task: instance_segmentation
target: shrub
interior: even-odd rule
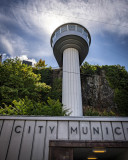
[[[111,110],[109,111],[106,110],[108,109],[104,109],[101,111],[93,107],[90,107],[90,106],[86,108],[84,115],[87,116],[116,116],[116,113]]]
[[[52,85],[51,92],[49,92],[49,97],[52,97],[50,98],[57,100],[58,98],[61,102],[62,100],[62,79],[60,78],[56,78],[55,80],[54,78]]]
[[[42,103],[33,101],[29,99],[27,98],[29,97],[25,97],[24,99],[15,100],[11,103],[14,105],[8,105],[8,107],[5,103],[4,106],[5,107],[0,107],[0,115],[35,115],[52,116],[63,116],[70,115],[66,112],[68,112],[68,110],[63,108],[62,105],[59,100],[54,100],[50,98],[48,98],[47,103],[43,102]]]

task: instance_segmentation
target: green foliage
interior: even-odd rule
[[[118,65],[113,65],[111,66],[103,66],[103,68],[106,72],[107,79],[110,85],[114,90],[114,100],[118,107],[119,112],[124,115],[127,116],[128,116],[128,73],[125,69],[125,67]]]
[[[52,71],[51,67],[47,68],[46,67],[45,61],[40,60],[34,69],[30,66],[22,64],[20,60],[16,58],[17,59],[10,59],[6,60],[3,64],[0,64],[0,104],[1,108],[0,110],[0,114],[13,115],[11,114],[20,115],[49,115],[53,116],[66,115],[68,110],[62,108],[62,106],[60,102],[62,98],[62,79],[52,79]],[[106,66],[91,65],[86,62],[81,66],[81,73],[86,76],[90,76],[96,74],[100,74],[102,69],[105,71],[106,77],[108,81],[110,86],[114,89],[114,99],[120,113],[120,115],[128,116],[128,73],[125,68],[119,65]],[[86,108],[85,115],[92,116],[115,116],[115,113],[112,111],[108,112],[107,110],[99,111],[94,108]]]
[[[43,82],[47,84],[47,85],[51,85],[52,81],[52,71],[51,67],[45,67],[48,66],[44,63],[46,62],[40,59],[38,63],[37,61],[37,63],[33,69],[33,71],[36,75],[37,74],[41,76],[40,82]]]
[[[118,65],[109,65],[111,66],[106,65],[101,67],[106,71],[106,75],[110,85],[113,89],[117,88],[121,89],[125,89],[128,90],[128,73],[125,69],[125,67]]]
[[[29,99],[28,98],[28,97],[23,98],[25,99],[14,100],[12,103],[13,105],[6,106],[8,105],[4,104],[4,108],[0,107],[0,115],[36,115],[53,116],[66,116],[68,110],[64,109],[63,109],[62,105],[58,99],[57,101],[50,98],[49,97],[46,103],[36,102]]]
[[[116,88],[115,91],[114,95],[115,93],[114,99],[117,105],[119,110],[122,115],[128,116],[128,90],[124,89],[120,89]]]
[[[52,83],[52,71],[51,67],[47,67],[49,68],[33,68],[33,72],[36,74],[40,75],[41,77],[40,82],[43,82],[47,84],[47,85],[51,85]]]
[[[49,96],[54,99],[57,100],[58,98],[61,102],[62,100],[62,79],[61,78],[57,78],[53,80],[51,92],[49,92]]]
[[[44,115],[59,116],[66,116],[70,114],[67,114],[68,110],[69,109],[64,109],[62,106],[62,105],[59,100],[54,100],[50,98],[48,98],[47,102],[44,107],[43,110]]]
[[[35,74],[32,69],[32,67],[24,64],[22,64],[20,60],[16,58],[17,59],[8,59],[1,65],[0,66],[0,104],[1,106],[3,102],[4,103],[8,105],[12,103],[13,100],[18,100],[18,98],[23,98],[26,96],[30,99],[37,100],[35,101],[40,101],[42,97],[42,93],[44,97],[45,96],[46,96],[48,92],[49,92],[51,87],[43,83],[39,83],[41,78],[42,77],[38,74]]]
[[[18,99],[18,90],[17,89],[6,86],[5,87],[4,85],[0,87],[0,93],[1,99],[0,97],[1,101],[0,103],[2,104],[3,103],[10,104],[14,99],[15,96],[15,99]]]
[[[35,65],[35,67],[44,68],[47,66],[48,65],[46,65],[44,60],[40,59]]]
[[[93,75],[97,73],[98,75],[99,71],[100,73],[101,67],[97,65],[90,65],[89,63],[85,62],[81,67],[81,73],[86,76],[89,75]]]
[[[99,111],[99,110],[93,107],[90,107],[90,106],[86,108],[84,115],[87,116],[116,116],[116,113],[111,110],[108,112],[105,108],[103,111]]]
[[[36,67],[34,69],[30,66],[23,64],[22,64],[20,60],[16,58],[17,59],[8,59],[2,64],[0,64],[0,107],[0,114],[3,115],[40,115],[59,116],[63,116],[67,115],[68,110],[63,108],[62,105],[58,99],[61,99],[61,80],[57,80],[53,81],[52,78],[52,70],[50,67],[46,69],[45,61],[39,61]],[[53,99],[49,98],[50,95]],[[52,85],[52,89],[51,87],[50,85]]]
[[[51,89],[49,93],[48,92],[48,96],[52,98],[53,99],[57,100],[58,98],[61,102],[62,100],[62,80],[61,78],[57,78],[53,79],[52,74],[53,76],[53,72],[51,68],[52,67],[47,68],[33,68],[33,72],[36,74],[42,75],[41,76],[41,82],[47,83],[46,84],[51,86]],[[45,99],[42,97],[43,100],[47,100]]]
[[[84,116],[99,116],[100,114],[99,113],[95,108],[91,107],[87,107],[85,111]]]

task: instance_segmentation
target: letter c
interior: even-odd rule
[[[16,134],[17,133],[21,133],[21,131],[17,129],[19,128],[23,128],[20,126],[16,126],[15,129]]]
[[[115,129],[115,133],[118,135],[122,135],[120,134],[122,133],[117,131],[121,129],[120,127],[117,127]]]

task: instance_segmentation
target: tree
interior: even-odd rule
[[[1,106],[3,102],[4,103],[8,105],[12,103],[13,100],[18,100],[18,98],[23,98],[26,96],[30,99],[37,101],[41,101],[42,95],[47,97],[47,93],[50,91],[51,87],[45,84],[40,82],[41,77],[39,74],[35,74],[32,69],[32,67],[25,64],[22,64],[20,60],[17,58],[14,59],[7,59],[4,63],[0,65],[0,104]]]
[[[40,59],[35,65],[35,67],[44,68],[48,65],[45,64],[45,60]]]

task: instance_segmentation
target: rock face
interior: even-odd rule
[[[102,70],[101,70],[99,75],[97,74],[89,76],[85,76],[81,75],[82,94],[83,107],[85,107],[85,108],[89,106],[102,109],[103,108],[109,109],[116,108],[116,104],[114,102],[114,90],[110,87],[105,75],[105,72]]]
[[[52,78],[55,79],[57,78],[58,79],[62,78],[62,69],[53,69],[52,72]]]
[[[102,70],[98,73],[100,74],[89,75],[91,76],[87,75],[85,76],[81,74],[81,80],[82,96],[82,100],[83,108],[90,107],[90,106],[93,107],[101,109],[104,108],[108,110],[109,111],[110,109],[114,109],[116,108],[116,104],[114,102],[114,90],[110,87],[108,82],[106,78],[104,70]],[[60,69],[55,69],[57,70],[53,70],[53,79],[56,78],[62,78],[62,70]]]

